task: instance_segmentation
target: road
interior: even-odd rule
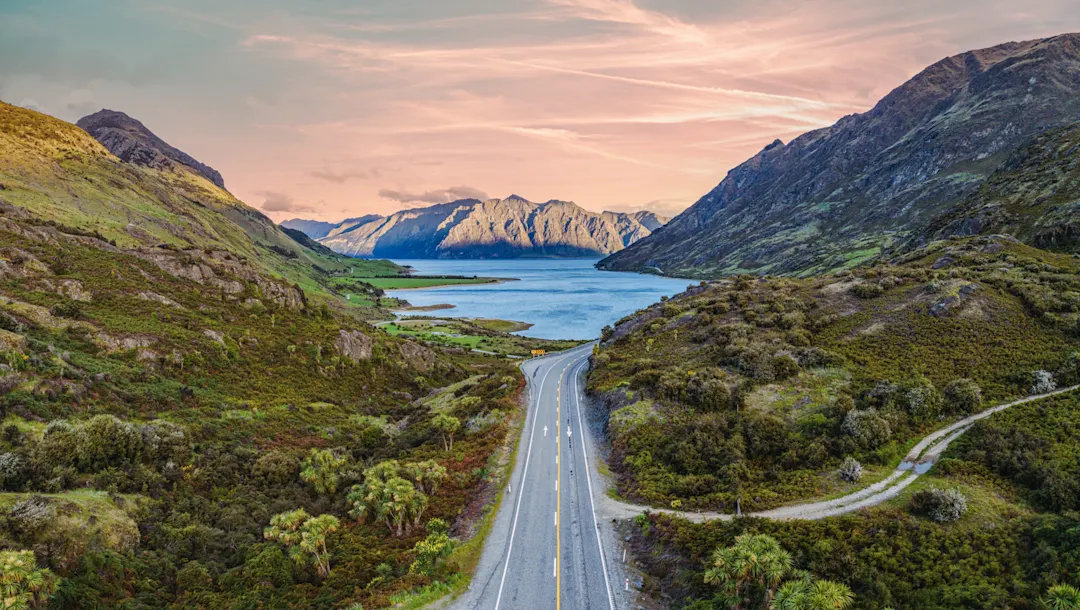
[[[574,349],[524,362],[521,367],[528,380],[528,410],[510,483],[486,543],[470,589],[458,599],[443,605],[451,610],[534,609],[614,610],[631,608],[635,592],[626,588],[627,576],[611,520],[632,518],[647,510],[674,514],[696,522],[733,519],[731,514],[675,511],[628,504],[606,494],[608,483],[596,470],[598,453],[585,419],[584,384],[592,343]],[[979,420],[1007,408],[1079,389],[1075,386],[992,407],[932,433],[917,443],[905,460],[888,478],[840,498],[787,506],[750,514],[769,519],[819,519],[852,512],[881,503],[895,496],[926,472],[948,445]]]
[[[486,610],[533,609],[613,610],[630,607],[622,587],[612,587],[624,583],[620,565],[613,565],[607,551],[614,543],[612,531],[602,532],[593,507],[596,474],[589,461],[597,456],[586,439],[587,426],[582,422],[579,385],[592,349],[591,343],[568,351],[527,361],[521,367],[529,382],[529,411],[524,426],[509,492],[504,498],[469,591],[449,606],[456,609],[482,609]]]

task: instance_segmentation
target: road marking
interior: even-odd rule
[[[545,438],[547,435],[548,427],[545,425],[544,429],[543,427],[543,431]]]
[[[556,526],[556,610],[561,610],[561,570],[559,570],[559,565],[561,561],[561,531],[558,526],[559,518],[561,511],[561,489],[557,489],[557,503],[555,520]],[[561,420],[561,398],[564,378],[567,370],[574,362],[572,361],[566,364],[561,372],[557,388],[557,422]],[[557,470],[557,481],[561,479],[561,467],[559,458],[561,455],[561,442],[557,437],[558,425],[556,425],[556,432],[557,452],[556,456]]]
[[[515,510],[514,517],[507,550],[506,558],[495,605],[495,610],[498,610],[500,604],[511,555],[514,538],[516,531],[516,527],[524,493],[519,493],[518,501]],[[537,394],[536,407],[536,412],[533,417],[533,423],[531,428],[529,446],[527,450],[526,459],[521,479],[521,489],[523,490],[528,467],[531,455],[531,451],[535,429],[535,425],[539,416],[539,412],[543,390],[546,380],[552,369],[548,369],[544,376]],[[534,378],[537,371],[534,371]]]
[[[553,558],[553,578],[556,577],[557,573],[557,558]]]
[[[558,525],[558,521],[559,513],[557,510],[554,514],[554,523],[557,528]]]
[[[580,395],[576,375],[572,381],[574,385],[574,400],[579,421],[579,432],[582,438],[581,445],[585,462],[585,468],[589,493],[590,507],[594,523],[608,598],[610,610],[615,610],[612,592],[609,580],[604,551],[601,538],[599,525],[596,516],[591,483],[590,467],[588,457],[580,407]],[[578,365],[578,372],[582,369],[584,365]],[[585,358],[580,363],[588,362]]]

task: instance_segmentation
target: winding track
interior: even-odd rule
[[[632,607],[634,592],[625,590],[627,576],[620,558],[612,556],[620,547],[608,520],[632,518],[644,511],[667,512],[696,522],[733,519],[734,515],[712,512],[683,512],[631,504],[612,499],[607,493],[608,482],[597,470],[599,452],[583,417],[583,383],[592,343],[567,351],[523,362],[521,368],[528,381],[529,407],[510,484],[496,517],[469,590],[460,598],[442,606],[455,610],[549,609],[612,610]],[[879,504],[895,496],[930,469],[949,444],[979,420],[1010,407],[1080,389],[1074,386],[996,406],[929,434],[915,445],[900,466],[884,480],[837,499],[781,507],[748,515],[779,520],[827,518]]]

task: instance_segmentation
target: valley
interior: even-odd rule
[[[562,610],[1080,610],[1080,34],[1055,34],[966,51],[941,35],[930,48],[860,57],[867,33],[837,22],[828,36],[797,6],[789,14],[811,32],[793,42],[748,6],[707,22],[715,7],[574,0],[480,14],[460,6],[276,6],[249,22],[250,6],[196,15],[156,6],[159,42],[132,25],[125,57],[154,64],[98,65],[55,50],[85,87],[71,92],[10,68],[42,52],[4,53],[0,94],[25,93],[0,104],[0,609]],[[474,175],[495,185],[582,191],[596,208],[558,199],[487,196]],[[43,6],[0,9],[1,35],[47,32]],[[928,36],[943,14],[924,6],[906,24],[889,14],[871,37],[893,42],[897,28]],[[739,165],[720,161],[763,132],[771,143]],[[707,186],[728,166],[726,178],[686,208],[685,189]],[[113,27],[66,4],[100,35]],[[458,27],[470,35],[445,46],[427,46]],[[205,81],[178,87],[190,60]],[[127,80],[104,95],[98,84],[115,72]],[[284,53],[260,67],[268,46]]]

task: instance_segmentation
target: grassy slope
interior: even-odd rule
[[[224,249],[242,257],[272,276],[281,277],[315,294],[333,291],[329,276],[367,276],[402,270],[387,262],[357,260],[303,247],[263,215],[183,166],[177,171],[160,171],[123,163],[80,128],[51,117],[0,102],[0,200],[31,211],[39,219],[98,233],[122,247],[169,245],[181,248]]]
[[[931,403],[951,380],[968,377],[979,383],[986,403],[1026,394],[1034,369],[1060,370],[1080,340],[1075,332],[1080,291],[1080,264],[1072,257],[1047,253],[1006,240],[980,238],[961,242],[941,242],[890,265],[810,280],[744,278],[715,284],[655,306],[619,326],[596,360],[588,385],[613,410],[610,426],[614,449],[612,459],[620,493],[629,498],[666,505],[677,499],[686,507],[733,508],[738,497],[747,511],[847,489],[833,473],[844,456],[853,455],[872,469],[886,469],[899,461],[910,440],[960,415],[946,400],[926,413],[909,411],[910,392],[933,387]],[[860,410],[876,407],[892,431],[887,442],[862,444],[841,430],[847,409],[840,397],[849,395]],[[733,397],[719,405],[703,405],[694,392],[699,379],[718,379]],[[887,396],[872,395],[879,381],[897,384]]]
[[[48,563],[66,577],[69,594],[111,605],[135,596],[147,607],[193,603],[176,584],[177,570],[193,560],[219,574],[231,573],[200,592],[203,607],[225,607],[244,596],[274,607],[323,607],[348,600],[361,601],[369,608],[385,606],[393,594],[427,584],[428,578],[406,574],[418,533],[394,540],[377,524],[358,525],[345,515],[341,496],[319,496],[293,476],[283,480],[261,478],[258,463],[269,456],[294,465],[312,447],[341,448],[359,467],[381,459],[436,459],[452,473],[427,511],[467,531],[470,513],[462,513],[489,486],[487,464],[501,447],[516,408],[520,377],[511,364],[475,356],[434,353],[430,366],[410,363],[401,352],[402,342],[350,317],[327,310],[296,311],[271,304],[251,306],[244,300],[255,295],[252,283],[237,298],[224,300],[201,284],[171,276],[149,262],[93,240],[48,230],[49,240],[0,231],[1,324],[21,340],[24,348],[0,351],[9,389],[0,400],[4,424],[0,453],[18,454],[30,466],[25,481],[0,483],[20,496],[0,496],[0,505],[27,498],[29,492],[52,492],[45,499],[71,518],[37,532],[8,528],[0,518],[0,544],[24,548],[53,541]],[[56,473],[36,451],[45,423],[60,418],[78,422],[108,412],[136,424],[162,418],[182,425],[191,443],[188,461],[167,475],[144,465]],[[337,514],[345,526],[330,539],[336,565],[330,578],[322,582],[298,567],[287,585],[270,588],[238,586],[246,560],[255,555],[270,514],[298,507]],[[81,511],[64,507],[82,496],[56,492],[86,487],[130,494],[140,510],[128,511],[144,532],[134,554],[107,555],[117,534],[108,523],[129,524],[103,494],[92,495]],[[439,406],[468,424],[449,453],[428,424],[434,411],[419,399],[466,377],[475,381]],[[354,364],[333,346],[341,329],[364,333],[373,340],[373,357]],[[86,302],[72,301],[49,287],[79,281]],[[90,516],[101,531],[81,542],[70,535]],[[130,349],[106,349],[98,338],[104,333],[117,340],[137,339]],[[78,560],[115,562],[124,568],[115,574]],[[367,589],[353,589],[374,580],[379,563],[389,563],[390,572]],[[171,566],[161,570],[149,557],[160,557]],[[170,304],[139,296],[151,292]],[[476,396],[481,400],[463,404],[464,396]],[[205,331],[220,333],[221,344]]]

